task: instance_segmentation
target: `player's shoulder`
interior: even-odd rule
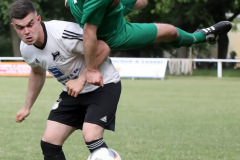
[[[28,52],[31,47],[30,46],[32,45],[28,45],[22,41],[20,43],[20,50],[21,54],[26,52],[27,50]]]
[[[29,61],[28,60],[33,58],[34,57],[36,52],[36,48],[32,45],[28,45],[22,41],[21,40],[20,47],[20,51],[21,55],[25,61]]]
[[[76,23],[72,22],[57,20],[53,20],[49,21],[43,23],[46,25],[46,29],[49,30],[57,32],[61,32],[62,33],[67,30],[72,32],[76,32],[81,33],[83,32],[82,28]]]

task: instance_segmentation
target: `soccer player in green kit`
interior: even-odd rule
[[[68,4],[70,8],[72,14],[80,25],[84,30],[84,45],[85,59],[87,66],[88,73],[87,76],[87,82],[93,84],[97,85],[101,85],[102,78],[96,66],[96,51],[97,39],[100,39],[106,42],[112,50],[124,50],[142,47],[150,44],[154,42],[159,42],[168,43],[173,46],[177,48],[183,46],[189,47],[193,44],[197,44],[207,42],[207,35],[212,35],[215,37],[222,34],[226,34],[232,27],[231,23],[227,21],[223,21],[216,24],[210,27],[203,29],[197,31],[193,33],[189,33],[182,30],[170,24],[156,23],[130,23],[125,20],[124,16],[135,7],[137,2],[142,0],[75,0],[68,0]]]

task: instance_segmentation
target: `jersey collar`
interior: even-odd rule
[[[45,48],[47,41],[47,33],[46,28],[44,22],[41,22],[42,28],[43,28],[44,36],[44,42],[42,46],[40,47],[39,47],[35,45],[34,46],[39,49],[43,50]]]

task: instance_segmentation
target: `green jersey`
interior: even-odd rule
[[[99,39],[100,39],[107,34],[111,35],[116,34],[117,30],[118,31],[122,29],[118,27],[124,26],[121,24],[125,22],[125,18],[124,20],[122,9],[123,11],[123,6],[120,2],[120,0],[68,0],[69,6],[70,4],[71,11],[75,18],[82,28],[84,28],[84,24],[86,23],[90,23],[99,27],[98,28],[97,34]]]

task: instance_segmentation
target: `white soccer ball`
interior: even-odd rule
[[[114,150],[109,148],[102,148],[98,149],[89,155],[88,159],[86,160],[121,160],[121,158],[119,154]]]

